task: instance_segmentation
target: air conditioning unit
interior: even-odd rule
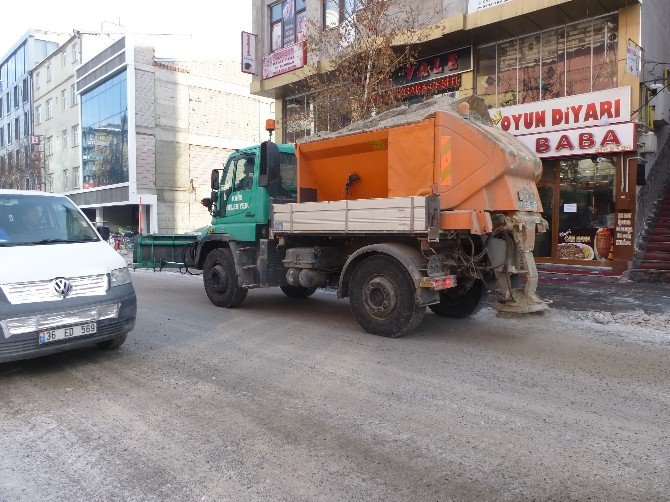
[[[655,133],[650,131],[650,132],[638,134],[638,150],[639,154],[652,154],[656,153],[657,149],[658,143],[657,137]]]
[[[654,112],[654,127],[662,127],[670,124],[670,92],[667,88],[659,91],[652,101]]]

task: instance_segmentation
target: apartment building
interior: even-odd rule
[[[422,71],[398,71],[397,91],[413,102],[441,92],[460,98],[476,94],[486,100],[494,125],[516,136],[543,159],[544,172],[538,187],[549,231],[539,236],[535,252],[537,261],[548,267],[577,271],[586,266],[614,276],[634,266],[634,258],[644,247],[645,233],[670,176],[668,67],[670,60],[669,32],[670,4],[659,0],[544,0],[533,2],[522,0],[456,0],[444,2],[430,0],[422,3],[430,14],[416,20],[414,28],[422,28],[414,66]],[[309,118],[318,113],[312,91],[305,87],[306,74],[326,67],[305,40],[305,26],[312,26],[325,37],[345,17],[366,5],[355,0],[253,0],[253,31],[257,36],[255,73],[251,86],[252,93],[275,99],[279,140],[294,142],[317,131],[317,124],[308,120],[292,120],[292,114]],[[411,0],[394,0],[400,4],[412,4]]]
[[[33,158],[43,167],[44,189],[51,192],[65,193],[82,187],[81,171],[79,97],[76,91],[74,70],[120,36],[101,33],[82,33],[75,30],[74,34],[63,43],[31,71],[33,103],[33,138],[31,147]]]
[[[38,64],[56,50],[64,37],[60,35],[34,30],[30,30],[16,42],[0,61],[0,188],[42,189],[44,185],[43,172],[37,149],[31,139],[33,123],[32,114],[32,89],[29,72]]]
[[[210,170],[221,167],[231,151],[259,142],[265,134],[262,127],[266,119],[273,116],[273,100],[253,96],[249,94],[250,77],[241,73],[239,61],[182,61],[156,57],[160,39],[125,36],[84,62],[75,71],[75,91],[78,96],[81,168],[77,187],[65,191],[92,219],[109,224],[113,228],[121,227],[166,233],[190,231],[208,224],[211,218],[199,201],[210,194]]]

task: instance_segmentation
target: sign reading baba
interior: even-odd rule
[[[636,125],[632,122],[615,125],[532,134],[516,137],[540,157],[547,158],[601,153],[631,151],[636,150]]]
[[[598,126],[607,123],[613,124],[630,121],[631,109],[631,90],[629,86],[597,92],[495,109],[489,111],[494,125],[516,136],[529,134],[590,126]]]

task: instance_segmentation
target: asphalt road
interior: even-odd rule
[[[133,275],[140,303],[136,331],[119,351],[88,349],[0,366],[0,501],[309,500],[670,500],[670,333],[626,324],[600,324],[557,309],[544,316],[519,319],[499,317],[488,308],[470,320],[444,321],[429,313],[418,331],[401,339],[385,339],[362,333],[349,312],[348,303],[324,291],[305,301],[287,299],[280,291],[253,291],[240,310],[217,309],[208,302],[199,278],[141,273]]]

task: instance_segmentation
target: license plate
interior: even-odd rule
[[[75,337],[88,335],[96,333],[97,329],[97,324],[94,322],[85,324],[62,328],[47,330],[39,332],[39,344],[43,344]]]

